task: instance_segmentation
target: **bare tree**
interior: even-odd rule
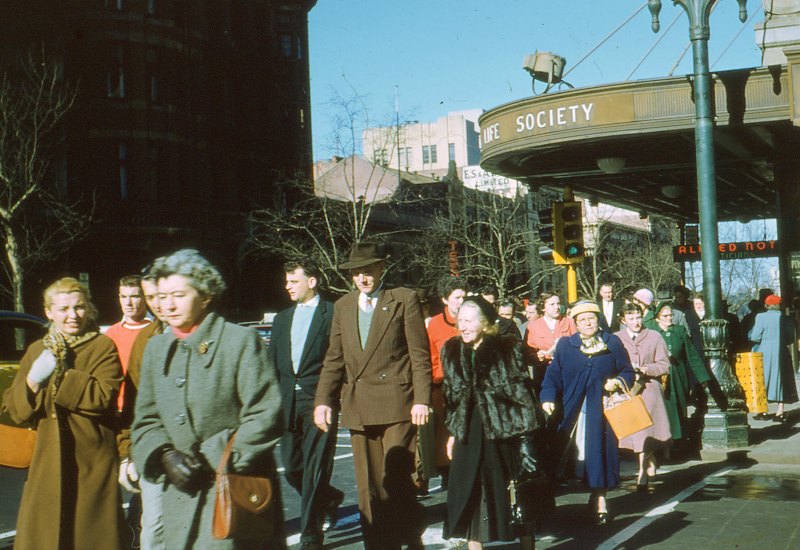
[[[417,262],[422,272],[427,273],[426,279],[436,280],[435,275],[454,271],[473,288],[490,285],[497,289],[500,299],[528,292],[539,284],[546,274],[538,254],[538,246],[533,232],[532,209],[526,196],[519,193],[510,197],[464,187],[460,182],[451,182],[449,190],[449,209],[437,216],[431,228],[426,230],[424,241],[417,250]]]
[[[65,251],[68,244],[85,236],[93,211],[93,204],[86,204],[80,200],[69,202],[66,198],[66,189],[59,189],[53,169],[53,161],[63,140],[60,123],[72,106],[77,92],[65,83],[61,77],[58,64],[51,61],[39,61],[30,56],[18,68],[8,68],[0,74],[0,230],[4,238],[4,256],[3,267],[6,281],[1,290],[13,300],[15,310],[24,312],[23,295],[26,271],[56,257]]]

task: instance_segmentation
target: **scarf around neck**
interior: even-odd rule
[[[50,322],[47,334],[43,338],[44,347],[52,353],[56,359],[56,366],[51,378],[49,386],[51,396],[55,396],[67,370],[73,367],[74,353],[72,350],[81,344],[95,338],[99,333],[99,329],[95,321],[90,320],[83,334],[75,336],[66,336],[57,330],[54,323]]]

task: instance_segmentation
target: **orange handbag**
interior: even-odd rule
[[[11,426],[0,424],[0,465],[13,468],[28,468],[32,461],[36,440],[37,434],[35,430],[28,428]]]
[[[607,399],[604,411],[604,415],[619,441],[653,425],[652,419],[646,407],[641,395],[633,395],[623,380],[624,392],[618,396],[613,396]]]
[[[232,450],[234,435],[227,444],[217,469],[215,489],[216,495],[212,529],[213,539],[268,540],[274,531],[273,488],[271,478],[227,473],[227,466]]]

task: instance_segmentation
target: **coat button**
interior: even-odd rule
[[[52,419],[56,419],[57,418],[57,414],[56,413],[52,413],[51,416]]]
[[[176,415],[175,420],[179,425],[184,425],[186,421],[186,415],[182,413]]]
[[[177,377],[175,381],[175,385],[179,388],[183,387],[185,385],[186,379],[183,377]]]

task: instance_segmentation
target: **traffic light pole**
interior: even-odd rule
[[[568,303],[572,304],[577,301],[578,297],[577,286],[577,272],[574,264],[568,264],[567,267],[567,285]]]

